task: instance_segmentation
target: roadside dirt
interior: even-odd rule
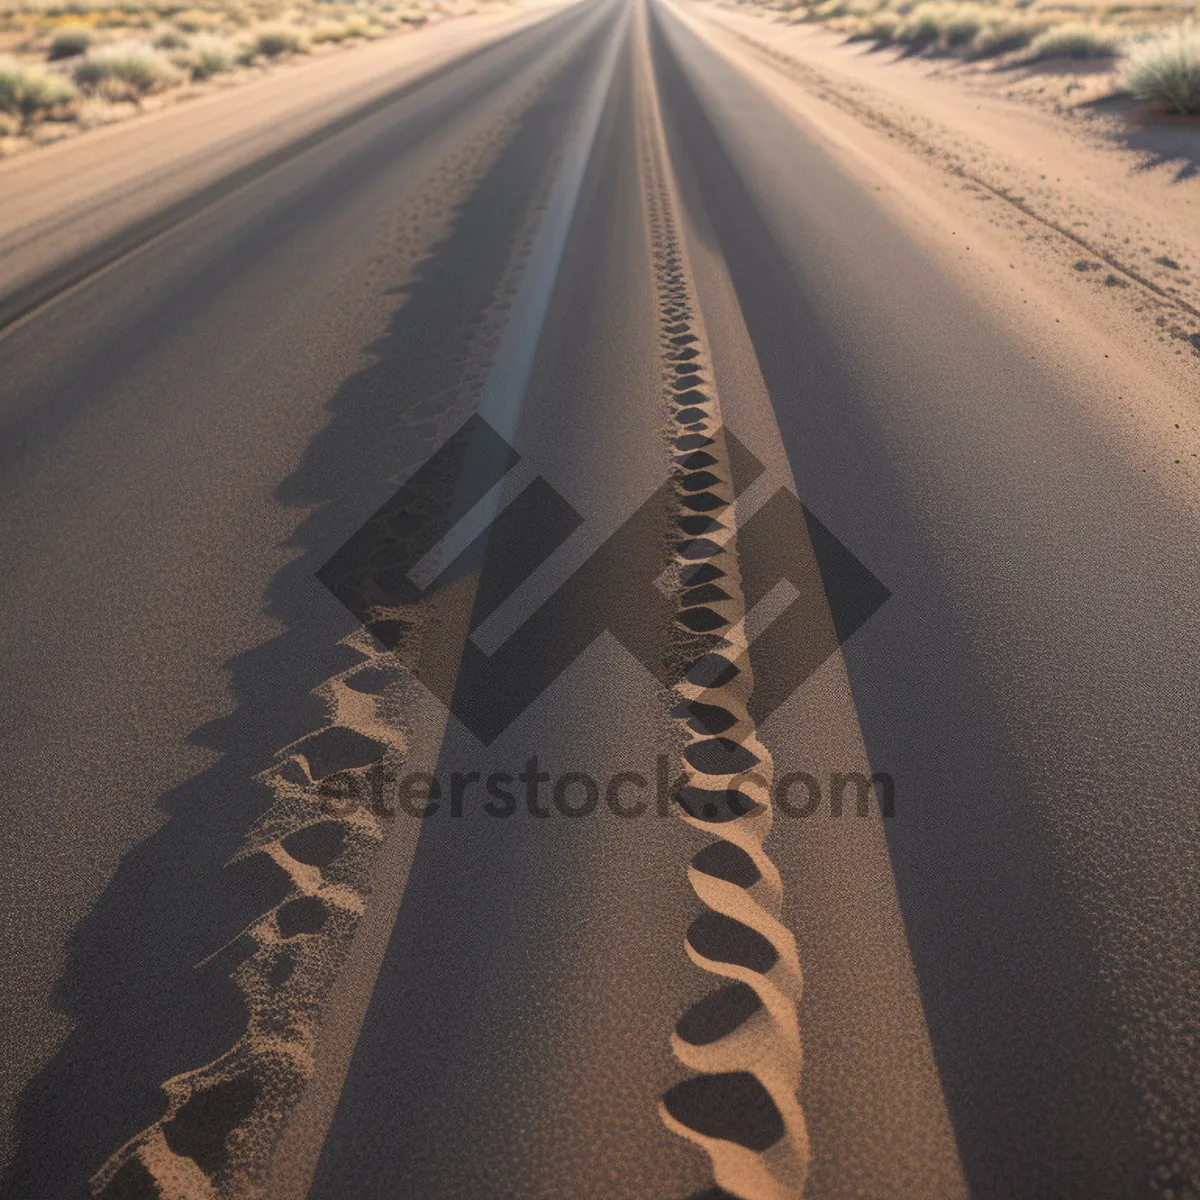
[[[1039,224],[1074,243],[1078,258],[1097,260],[1074,269],[1092,289],[1136,287],[1166,302],[1169,334],[1183,340],[1200,329],[1200,118],[1172,117],[1113,93],[1110,68],[1055,62],[1005,69],[875,51],[817,27],[780,25],[754,11],[703,2],[690,8],[736,34],[742,45],[770,61],[802,87],[942,167],[985,204],[989,194],[1017,213],[1017,226],[1036,239]],[[1171,308],[1183,315],[1172,321]]]
[[[1113,98],[1099,106],[1065,105],[1029,71],[1000,74],[940,61],[873,53],[823,28],[774,22],[771,14],[707,0],[685,0],[671,5],[690,26],[824,144],[836,163],[874,193],[882,218],[900,224],[991,311],[998,322],[1018,333],[1049,378],[1066,380],[1105,421],[1115,442],[1137,449],[1142,469],[1160,477],[1164,487],[1194,495],[1200,447],[1200,123],[1146,112],[1130,115],[1131,103]]]
[[[0,162],[12,156],[35,151],[109,125],[131,120],[194,100],[287,73],[314,60],[361,48],[372,40],[392,41],[426,31],[448,20],[468,16],[501,16],[513,13],[513,0],[483,0],[478,5],[469,0],[437,0],[421,14],[421,23],[385,29],[379,27],[364,36],[352,35],[339,40],[306,41],[313,30],[301,23],[291,26],[306,43],[302,53],[285,53],[273,58],[257,56],[250,64],[234,63],[231,68],[208,78],[191,78],[188,68],[179,65],[175,77],[146,94],[137,95],[119,87],[115,93],[99,89],[82,96],[65,108],[45,113],[25,126],[15,114],[0,112]],[[48,38],[31,37],[29,29],[14,23],[15,17],[0,34],[0,54],[13,57],[23,66],[45,66]],[[145,40],[146,28],[133,25],[111,32],[106,41]],[[65,59],[67,65],[77,60]]]

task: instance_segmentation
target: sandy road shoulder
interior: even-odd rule
[[[1184,357],[1200,349],[1200,224],[1196,219],[1200,182],[1167,161],[1146,162],[1145,156],[1075,122],[981,90],[929,63],[880,61],[824,31],[804,26],[781,27],[722,5],[689,3],[677,7],[698,32],[721,30],[725,52],[784,77],[793,88],[887,137],[895,149],[913,154],[951,178],[972,208],[989,207],[989,223],[1024,241],[1035,240],[1046,260],[1060,259],[1060,283],[1099,294],[1107,306],[1151,316],[1153,336]],[[859,155],[881,163],[879,146],[862,144]],[[906,191],[932,190],[912,172]]]

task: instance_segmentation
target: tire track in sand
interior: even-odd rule
[[[276,753],[272,764],[257,777],[272,792],[273,802],[250,831],[232,863],[265,854],[284,871],[289,883],[281,902],[259,916],[233,940],[246,948],[231,976],[248,1012],[245,1028],[228,1049],[212,1061],[163,1082],[165,1113],[118,1148],[91,1178],[90,1193],[105,1200],[213,1200],[261,1196],[268,1187],[268,1167],[287,1120],[305,1094],[315,1072],[322,1015],[347,960],[371,896],[374,865],[389,834],[388,813],[335,800],[321,784],[333,777],[355,776],[365,796],[376,771],[400,777],[411,756],[406,729],[415,685],[400,656],[373,638],[370,622],[341,640],[360,660],[314,689],[326,709],[326,723]],[[426,250],[450,235],[460,203],[501,159],[522,121],[554,80],[568,70],[585,38],[576,34],[497,113],[484,132],[446,159],[406,208],[424,219],[403,253],[413,256],[407,272],[415,272]],[[552,170],[538,190],[490,303],[478,315],[454,394],[439,393],[398,416],[420,443],[428,423],[454,428],[477,403],[541,214]],[[409,638],[420,639],[424,613],[417,608],[373,614],[378,622],[403,621]]]
[[[798,1014],[802,977],[794,938],[781,922],[782,888],[779,873],[763,846],[772,824],[772,760],[747,709],[753,686],[738,551],[734,462],[723,428],[708,347],[674,210],[675,191],[652,76],[643,8],[639,25],[639,121],[640,153],[664,363],[664,392],[669,408],[681,539],[675,546],[676,629],[688,667],[676,689],[674,715],[684,735],[679,768],[691,778],[678,795],[680,817],[692,827],[717,837],[691,860],[687,876],[705,908],[688,929],[684,950],[692,962],[722,982],[681,1016],[670,1039],[673,1053],[694,1074],[661,1097],[660,1116],[669,1129],[702,1148],[711,1158],[716,1188],[703,1194],[709,1200],[725,1195],[752,1200],[776,1200],[803,1195],[809,1156],[805,1119],[797,1097],[802,1060]]]

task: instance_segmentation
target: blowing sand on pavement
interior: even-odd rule
[[[0,1195],[18,1200],[967,1200],[1188,1200],[1200,1185],[1196,1004],[1200,675],[1200,164],[1188,9],[1160,0],[1095,11],[1082,0],[979,3],[831,0],[815,7],[699,0],[394,1],[102,6],[89,0],[24,0],[0,20],[0,363],[0,792]]]

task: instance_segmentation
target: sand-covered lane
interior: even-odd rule
[[[899,800],[886,837],[936,1060],[966,1178],[977,1195],[1143,1195],[1196,1177],[1194,1013],[1195,943],[1189,929],[1200,838],[1186,798],[1195,791],[1197,603],[1195,468],[1176,462],[1195,422],[1195,367],[1170,338],[1091,308],[1076,287],[1059,288],[1061,252],[1040,237],[1019,248],[972,194],[948,185],[944,174],[821,99],[818,91],[734,53],[719,28],[709,42],[666,15],[662,56],[669,119],[692,177],[691,201],[705,219],[777,416],[799,494],[892,589],[892,598],[847,646],[847,670],[872,766],[895,773]],[[880,1093],[854,1086],[855,1020],[885,1020],[863,1012],[829,1031],[850,1060],[808,1046],[804,1078],[814,1151],[812,1187],[838,1195],[846,1163],[871,1164],[868,1139],[842,1140]],[[810,1020],[845,1014],[861,991],[855,956],[833,922],[813,929],[796,914]],[[826,866],[798,841],[796,861],[815,879]],[[727,321],[710,321],[719,373]]]
[[[453,721],[434,765],[444,801],[424,823],[397,921],[314,1180],[312,1196],[643,1195],[700,1193],[713,1179],[705,1155],[666,1128],[657,1111],[661,1095],[685,1076],[668,1043],[676,1020],[712,983],[686,959],[683,937],[698,908],[686,865],[707,840],[680,821],[667,791],[678,776],[678,735],[661,685],[645,664],[663,653],[654,582],[668,566],[672,512],[657,500],[670,469],[659,323],[638,150],[633,31],[628,18],[616,29],[615,59],[601,94],[602,113],[563,251],[530,382],[513,433],[513,443],[583,520],[542,581],[550,596],[517,592],[493,661],[508,666],[510,684],[486,667],[466,668],[460,686],[478,691],[478,705],[499,708],[546,664],[566,669],[487,746]],[[505,594],[513,584],[506,566],[536,534],[524,529],[494,533],[479,592]],[[506,776],[515,811],[483,786],[496,774]],[[619,817],[604,800],[615,780],[619,803],[637,815]],[[595,811],[588,813],[587,778],[600,790]],[[455,816],[454,774],[465,782]]]
[[[425,821],[396,923],[316,1172],[312,1196],[422,1196],[797,1196],[812,1165],[827,1195],[960,1196],[965,1190],[923,1016],[876,807],[832,821],[775,810],[770,785],[791,772],[861,771],[867,760],[838,654],[808,682],[790,650],[745,656],[749,601],[797,580],[796,607],[780,628],[811,651],[831,622],[774,418],[744,332],[736,308],[700,313],[693,260],[714,254],[710,232],[685,220],[671,155],[657,133],[659,89],[675,101],[670,73],[657,71],[642,31],[643,9],[630,29],[571,229],[519,428],[522,449],[583,518],[577,536],[616,527],[676,462],[685,503],[676,512],[650,510],[574,574],[546,567],[564,585],[515,624],[493,660],[512,663],[512,691],[545,660],[580,656],[486,748],[452,723],[437,762],[438,802]],[[699,669],[666,693],[646,666],[673,553],[690,555],[676,619],[688,633],[675,652]],[[526,533],[494,536],[480,592],[500,590]],[[484,672],[466,671],[467,714],[508,700]],[[755,725],[767,692],[797,693],[790,714],[760,738]],[[719,789],[725,755],[733,765],[751,811],[730,820]],[[598,798],[624,779],[622,800],[642,808],[623,817]],[[495,772],[516,798],[511,808],[483,788]],[[570,818],[562,807],[588,808],[586,778],[598,782],[593,809]]]
[[[236,1043],[247,1016],[228,975],[251,943],[229,939],[272,914],[292,884],[266,859],[224,870],[271,799],[256,777],[288,744],[328,723],[326,701],[312,692],[359,657],[338,642],[356,623],[314,578],[318,566],[450,429],[456,391],[489,349],[489,314],[519,253],[573,97],[571,67],[585,47],[596,13],[586,6],[562,28],[535,29],[474,60],[298,160],[9,332],[0,344],[4,400],[3,545],[14,576],[5,591],[5,809],[2,972],[7,1000],[3,1084],[6,1195],[74,1196],[110,1155],[163,1111],[163,1081],[216,1059]]]
[[[765,87],[802,105],[808,121],[852,142],[860,159],[872,160],[874,176],[865,182],[895,195],[894,211],[940,193],[942,216],[974,217],[966,227],[951,221],[942,237],[958,236],[960,256],[973,239],[976,254],[993,249],[1002,269],[1035,274],[1041,286],[1054,286],[1069,307],[1084,310],[1090,322],[1121,333],[1134,354],[1157,342],[1194,369],[1200,348],[1200,224],[1196,214],[1200,199],[1200,122],[1127,99],[1102,103],[1085,101],[1088,63],[1063,59],[1021,67],[947,63],[944,58],[876,53],[813,25],[780,26],[755,10],[694,1],[682,8],[756,72]],[[964,239],[965,230],[983,225],[983,236]]]

